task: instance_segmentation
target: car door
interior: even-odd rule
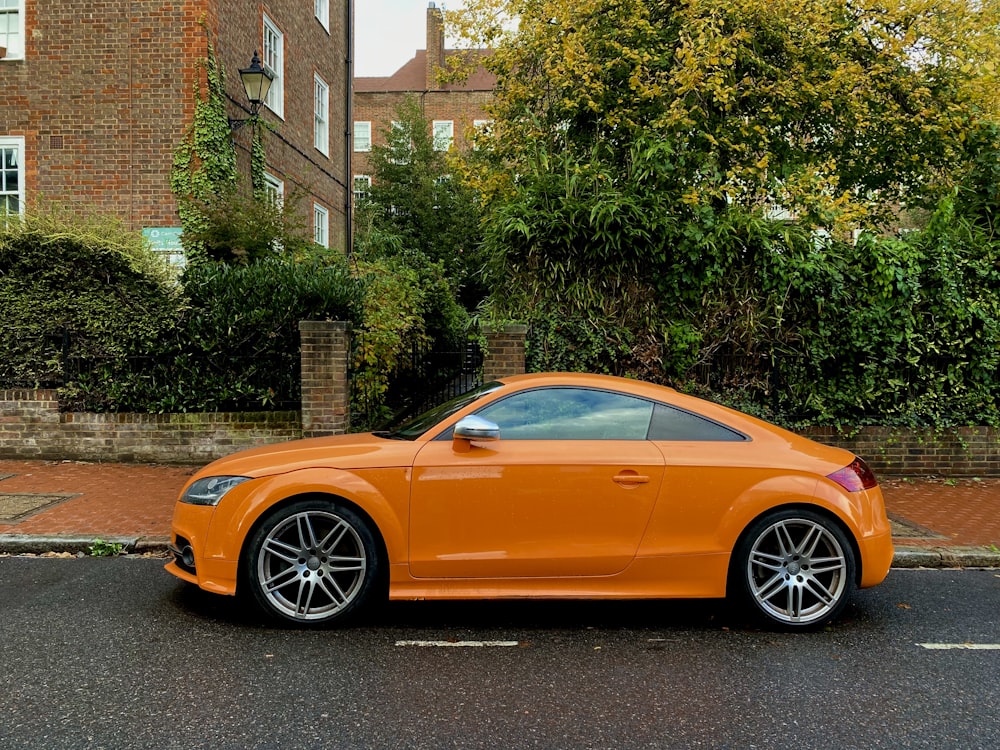
[[[477,415],[500,426],[500,441],[470,444],[451,440],[450,431],[419,450],[412,470],[410,526],[410,572],[416,577],[545,577],[610,575],[621,571],[633,560],[656,501],[664,468],[663,453],[646,440],[653,404],[626,394],[591,388],[547,387],[519,392],[478,410]]]

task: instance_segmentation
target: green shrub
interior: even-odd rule
[[[286,256],[238,266],[203,263],[190,266],[182,276],[185,304],[175,331],[155,349],[156,367],[132,373],[134,397],[127,399],[129,408],[153,411],[189,411],[234,410],[281,406],[295,409],[300,399],[300,343],[298,327],[299,320],[344,320],[354,323],[360,322],[362,289],[343,261],[334,264],[300,263]]]
[[[631,347],[634,336],[630,331],[617,327],[611,321],[586,319],[578,316],[561,315],[556,312],[534,311],[527,316],[531,331],[526,348],[526,368],[531,371],[580,371],[622,375],[627,373],[632,362]]]
[[[864,235],[857,244],[837,243],[774,254],[760,281],[784,292],[784,346],[793,355],[776,358],[776,370],[785,387],[780,394],[779,409],[800,419],[823,423],[835,422],[925,425],[997,424],[1000,390],[1000,249],[982,233],[954,216],[950,200],[944,201],[926,229],[908,234],[902,239]]]
[[[0,341],[5,356],[0,359],[0,384],[28,387],[63,382],[65,361],[98,360],[124,366],[130,357],[143,354],[172,329],[176,321],[179,298],[168,267],[148,247],[140,234],[129,231],[114,218],[65,215],[51,211],[8,222],[0,233],[0,318],[4,320]]]

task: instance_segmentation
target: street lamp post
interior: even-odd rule
[[[257,51],[255,50],[249,67],[240,70],[239,74],[250,106],[248,118],[229,118],[229,123],[232,130],[236,131],[249,122],[253,124],[253,131],[251,139],[251,191],[256,194],[256,186],[254,182],[253,154],[257,136],[257,122],[259,118],[259,111],[267,95],[274,77],[272,73],[262,65]]]
[[[270,88],[273,78],[273,74],[262,66],[258,53],[254,51],[250,66],[239,71],[240,77],[243,84],[246,96],[250,104],[250,118],[230,118],[230,125],[233,130],[238,129],[248,122],[256,118]]]

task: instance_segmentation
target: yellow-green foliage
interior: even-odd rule
[[[981,121],[995,121],[1000,110],[996,60],[1000,59],[1000,2],[955,0],[468,0],[463,10],[447,14],[453,29],[472,45],[496,49],[486,63],[499,75],[490,133],[478,139],[479,147],[496,157],[469,171],[487,196],[505,196],[536,142],[552,151],[584,149],[603,139],[625,148],[639,136],[667,141],[682,176],[673,199],[695,205],[728,202],[751,208],[767,203],[783,205],[818,225],[834,228],[877,217],[901,195],[950,187],[952,166],[963,157],[965,137]]]
[[[356,273],[365,283],[363,323],[359,335],[354,358],[354,390],[370,404],[381,404],[393,374],[406,360],[404,355],[415,346],[427,343],[429,339],[424,320],[424,293],[417,270],[407,267],[399,258],[379,258],[357,261]]]

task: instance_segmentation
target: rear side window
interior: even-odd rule
[[[658,403],[654,410],[649,432],[649,439],[655,441],[743,441],[747,438],[742,434],[723,425],[683,410]]]

